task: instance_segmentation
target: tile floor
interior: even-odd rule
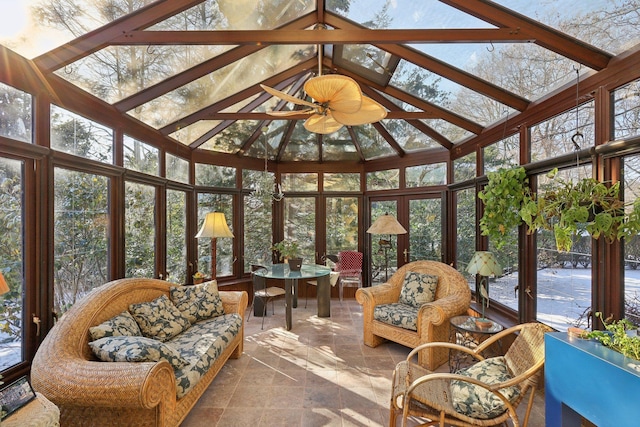
[[[271,315],[271,305],[262,331],[260,318],[251,317],[245,325],[245,343],[243,356],[226,364],[183,423],[181,427],[276,426],[387,426],[391,373],[397,362],[405,358],[410,349],[394,343],[386,343],[376,348],[365,347],[362,342],[362,309],[354,299],[342,301],[332,299],[330,318],[317,318],[315,301],[309,300],[308,308],[304,309],[304,299],[293,312],[293,329],[287,332],[284,326],[284,308],[282,300],[275,302],[275,315]],[[535,400],[530,427],[544,427],[544,396],[540,393]]]

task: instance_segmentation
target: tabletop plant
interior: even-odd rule
[[[290,259],[294,259],[299,258],[299,244],[295,241],[285,239],[277,243],[272,246],[272,250],[278,252],[279,261],[283,261],[285,258]]]
[[[625,319],[617,321],[608,321],[602,318],[602,312],[596,312],[596,317],[600,318],[606,330],[595,330],[584,334],[583,338],[599,340],[605,346],[610,348],[620,353],[625,356],[636,360],[640,360],[640,336],[637,335],[637,328],[629,320]],[[633,330],[635,333],[628,333]]]

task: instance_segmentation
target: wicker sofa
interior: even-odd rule
[[[388,282],[380,285],[359,289],[356,293],[356,300],[363,306],[364,344],[370,347],[376,347],[386,340],[390,340],[412,348],[424,343],[435,341],[449,341],[449,318],[466,313],[470,305],[471,295],[467,281],[457,270],[446,264],[435,261],[414,261],[401,267],[389,278]],[[414,317],[416,330],[409,329],[377,320],[374,313],[377,306],[398,303],[405,278],[406,272],[417,272],[437,276],[438,280],[433,302],[426,303],[415,309]],[[448,360],[448,350],[440,348],[436,349],[429,348],[418,353],[418,363],[430,370],[434,370]]]
[[[108,426],[178,426],[229,358],[237,358],[243,353],[244,317],[248,299],[246,292],[224,291],[219,292],[225,315],[195,323],[179,335],[185,337],[189,332],[210,321],[218,321],[218,326],[204,326],[225,336],[222,340],[216,340],[216,355],[194,382],[184,396],[176,397],[181,392],[176,383],[177,372],[165,359],[158,362],[99,362],[89,346],[90,335],[89,328],[100,324],[127,310],[131,304],[152,301],[163,295],[169,296],[171,284],[162,280],[152,279],[129,278],[114,281],[97,288],[71,308],[48,334],[36,353],[31,370],[32,386],[57,405],[61,411],[61,425]],[[234,324],[232,333],[225,331],[220,322]],[[192,337],[189,343],[198,348],[197,337]],[[213,333],[200,333],[200,338]]]

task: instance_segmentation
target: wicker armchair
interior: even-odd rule
[[[370,347],[376,347],[387,339],[409,347],[414,348],[424,343],[449,340],[449,318],[466,313],[470,305],[471,294],[468,283],[459,272],[449,265],[435,261],[416,261],[407,264],[400,268],[389,279],[387,283],[371,287],[358,289],[356,293],[356,300],[363,306],[364,344]],[[439,278],[434,301],[423,305],[419,310],[416,323],[417,327],[416,331],[384,323],[374,318],[374,310],[376,305],[396,303],[399,299],[405,275],[409,271],[430,274]],[[448,361],[448,349],[426,348],[418,353],[418,363],[429,369],[433,369]]]
[[[537,384],[541,376],[544,363],[544,334],[552,329],[538,323],[527,323],[512,327],[490,337],[474,349],[452,343],[428,343],[413,350],[405,361],[399,362],[393,374],[390,410],[390,427],[395,427],[398,415],[402,414],[404,427],[409,416],[425,418],[431,421],[420,425],[459,426],[498,426],[510,419],[514,427],[527,426],[536,391]],[[463,373],[435,373],[412,362],[417,351],[435,346],[467,353],[477,361]],[[518,334],[503,357],[484,359],[482,353],[495,343],[506,338],[512,334]],[[529,392],[527,408],[521,425],[516,412],[517,406],[523,401]]]

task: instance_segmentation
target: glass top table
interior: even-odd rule
[[[285,284],[285,298],[286,326],[287,330],[291,330],[292,324],[292,307],[297,308],[298,290],[298,281],[301,279],[318,279],[318,288],[317,292],[318,308],[318,317],[330,317],[330,287],[329,278],[331,270],[329,267],[323,265],[309,264],[302,264],[300,271],[291,271],[287,263],[260,266],[253,274],[268,279],[277,279],[284,280]]]

